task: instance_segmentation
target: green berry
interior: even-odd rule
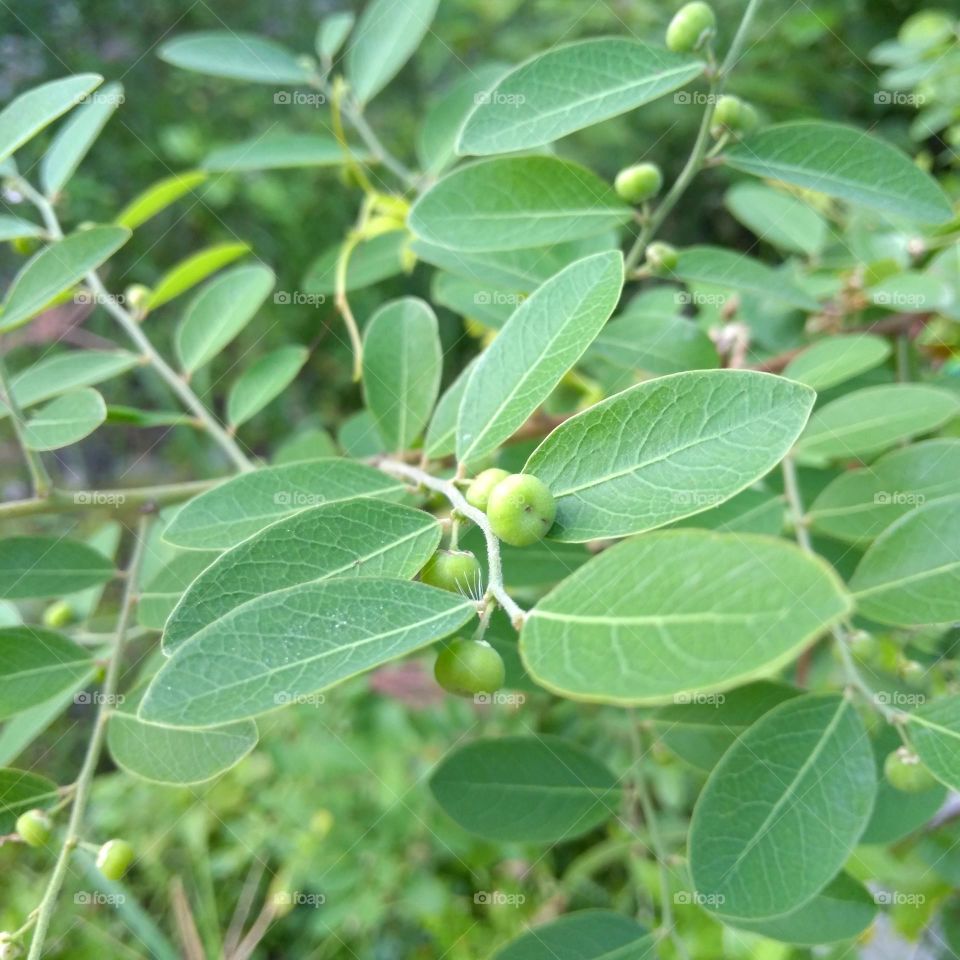
[[[435,677],[440,686],[448,692],[461,696],[470,697],[482,693],[493,693],[502,686],[505,678],[505,668],[499,653],[486,642],[455,638],[440,651],[435,664]]]
[[[116,881],[123,877],[135,859],[135,850],[127,841],[120,839],[112,839],[101,846],[96,859],[96,864],[103,876],[109,880]]]
[[[645,259],[654,274],[659,274],[671,271],[676,268],[679,258],[678,250],[671,245],[660,241],[656,241],[648,245],[645,252]]]
[[[685,4],[675,15],[668,26],[665,39],[667,47],[673,52],[690,52],[696,50],[715,32],[716,18],[712,8],[701,0]]]
[[[0,934],[0,960],[15,960],[23,956],[23,950],[17,943],[13,941],[9,933]]]
[[[13,251],[21,256],[30,256],[39,248],[39,241],[36,237],[26,236],[13,238],[9,243]]]
[[[468,551],[457,551],[439,550],[430,559],[420,572],[420,578],[422,582],[445,590],[467,594],[478,592],[480,579],[480,566],[474,554]]]
[[[486,510],[490,493],[497,484],[509,476],[508,471],[498,468],[490,468],[483,471],[476,476],[466,491],[465,498],[469,504],[482,511]]]
[[[47,606],[43,613],[43,622],[46,626],[56,629],[66,627],[74,621],[75,617],[75,612],[70,604],[64,600],[59,600]]]
[[[553,523],[556,515],[556,502],[548,487],[536,477],[528,474],[514,474],[504,479],[493,488],[488,498],[487,513],[491,528],[498,538],[509,545],[521,547],[536,543],[546,535]]]
[[[142,284],[131,284],[124,290],[124,301],[135,313],[139,313],[147,304],[152,292],[150,288]]]
[[[913,752],[906,747],[901,747],[888,755],[884,764],[884,775],[888,782],[895,788],[903,792],[916,793],[930,789],[938,783],[936,779]]]
[[[25,812],[17,819],[15,828],[23,842],[32,847],[38,847],[45,846],[49,841],[52,831],[52,822],[48,814],[41,810],[36,809]]]
[[[758,117],[754,108],[748,103],[733,95],[723,95],[717,101],[713,117],[715,133],[727,131],[737,133],[745,133],[755,128],[758,122]]]
[[[646,162],[633,165],[620,171],[615,178],[615,189],[620,197],[631,204],[640,204],[650,199],[658,194],[662,187],[663,179],[659,167],[655,164]]]

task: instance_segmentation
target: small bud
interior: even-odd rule
[[[668,49],[675,52],[691,52],[697,50],[713,36],[716,26],[716,18],[711,6],[700,0],[695,0],[684,5],[675,15],[667,28],[665,40]]]
[[[655,164],[647,162],[633,165],[620,171],[615,178],[615,190],[621,198],[632,204],[640,204],[650,199],[658,194],[662,187],[663,179],[659,167]]]
[[[671,271],[676,268],[680,257],[676,248],[669,244],[657,241],[650,244],[645,250],[645,260],[653,273],[660,274]]]
[[[60,629],[69,625],[74,622],[76,616],[73,607],[65,600],[58,600],[46,607],[42,617],[44,625],[53,629]]]
[[[46,812],[35,808],[23,814],[17,819],[15,828],[22,841],[28,845],[34,847],[45,846],[49,841],[52,831],[52,821]]]

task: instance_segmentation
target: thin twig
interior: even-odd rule
[[[52,489],[52,481],[39,453],[28,445],[26,438],[26,423],[21,409],[12,390],[3,356],[0,354],[0,384],[16,439],[27,465],[31,477],[32,489],[35,497],[42,500],[48,497]]]

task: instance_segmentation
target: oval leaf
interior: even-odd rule
[[[539,407],[594,340],[617,305],[623,284],[623,259],[619,251],[609,251],[577,261],[546,282],[518,307],[491,345],[481,355],[470,378],[460,406],[457,429],[457,457],[460,463],[474,463],[493,452],[502,442],[510,437]]]
[[[560,695],[596,702],[631,704],[681,703],[702,692],[725,690],[771,672],[785,663],[852,608],[842,584],[827,564],[778,539],[752,535],[719,534],[695,530],[675,530],[632,539],[600,553],[548,593],[528,614],[519,639],[526,670],[537,682]]]
[[[182,368],[189,374],[203,366],[219,354],[224,347],[233,340],[252,319],[271,291],[275,282],[274,272],[260,264],[233,268],[205,285],[191,302],[176,332],[176,347]]]
[[[215,726],[275,710],[439,640],[463,626],[476,612],[475,601],[412,581],[368,578],[348,578],[310,583],[267,595],[235,609],[181,646],[151,682],[139,711],[142,719],[177,726]]]
[[[274,134],[260,136],[247,141],[218,148],[207,155],[202,164],[205,170],[215,172],[243,172],[270,169],[280,169],[338,165],[344,163],[345,149],[332,137],[309,134]],[[364,158],[364,151],[350,150],[355,157]]]
[[[853,127],[832,123],[800,121],[766,127],[723,153],[726,163],[744,172],[810,189],[882,212],[925,222],[940,223],[952,217],[950,203],[934,180],[897,149]]]
[[[114,564],[106,557],[86,545],[60,537],[12,537],[0,540],[0,597],[10,599],[52,597],[71,593],[106,582],[115,576]]]
[[[0,834],[8,834],[13,832],[17,818],[26,811],[35,808],[48,808],[54,805],[59,798],[59,792],[56,784],[48,779],[26,771],[8,767],[0,769]]]
[[[852,702],[841,696],[807,696],[794,698],[767,713],[738,740],[712,772],[696,804],[690,830],[690,868],[695,887],[709,908],[723,919],[760,920],[793,912],[822,892],[839,871],[854,848],[870,816],[876,785],[874,763],[868,736]]]
[[[405,297],[385,304],[376,311],[365,329],[363,345],[363,386],[365,402],[387,447],[397,451],[409,450],[427,423],[438,395],[442,370],[442,354],[436,316],[428,304],[418,298]]]
[[[227,395],[227,413],[229,423],[235,426],[241,425],[259,412],[284,391],[296,378],[309,356],[308,348],[297,346],[285,346],[272,351],[255,361],[232,385]]]
[[[418,198],[409,215],[409,226],[423,240],[452,250],[465,251],[506,251],[587,237],[626,222],[633,214],[607,184],[590,171],[568,161],[542,156],[526,156],[482,161],[454,170]]]
[[[148,300],[147,307],[152,310],[173,299],[194,286],[222,267],[242,256],[250,250],[246,243],[225,243],[212,246],[186,258],[161,277]]]
[[[788,451],[806,423],[815,395],[809,388],[779,377],[747,371],[719,370],[679,374],[655,379],[623,391],[569,419],[550,434],[532,454],[523,470],[546,482],[557,499],[557,520],[549,535],[558,540],[581,541],[605,537],[617,537],[647,530],[705,510],[725,501],[770,471]]]
[[[163,640],[164,650],[169,653],[205,627],[251,599],[289,587],[344,576],[411,578],[420,570],[439,545],[440,525],[430,514],[401,505],[367,498],[319,506],[275,523],[221,556],[190,585],[166,624]]]
[[[83,388],[65,393],[40,409],[26,422],[23,440],[30,449],[41,451],[58,449],[77,442],[96,430],[106,419],[107,409],[102,397],[95,389]]]
[[[583,128],[632,110],[682,86],[702,73],[706,64],[698,58],[626,39],[607,37],[577,41],[540,53],[510,72],[481,97],[465,124],[457,147],[458,153],[481,155],[505,153],[546,144]]]
[[[268,84],[307,84],[310,80],[310,72],[293,53],[274,41],[252,34],[222,31],[202,31],[178,37],[161,45],[159,55],[161,59],[177,67],[206,74]]]
[[[152,185],[131,201],[114,219],[117,224],[133,230],[161,212],[180,198],[204,182],[208,176],[202,170],[183,174],[176,174]]]
[[[180,509],[164,532],[164,539],[173,544],[193,549],[225,549],[233,546],[275,521],[318,505],[343,501],[361,497],[382,497],[399,494],[405,488],[401,482],[365,465],[340,458],[327,458],[262,469],[237,476],[191,500]]]
[[[519,841],[546,844],[580,836],[616,814],[621,792],[615,774],[577,745],[554,736],[512,737],[475,741],[448,754],[431,775],[430,789],[440,806],[461,827],[486,839],[501,842]]]
[[[655,940],[646,930],[632,919],[608,910],[583,910],[563,916],[549,923],[538,926],[523,934],[494,955],[493,960],[651,960],[655,955]]]
[[[953,790],[960,790],[960,696],[954,695],[929,701],[907,716],[909,738],[921,760],[938,779]]]
[[[31,625],[0,629],[0,718],[5,718],[50,699],[66,690],[74,689],[92,672],[93,662],[86,651],[58,633]]]
[[[783,372],[784,376],[805,384],[818,391],[825,390],[878,366],[891,354],[889,343],[881,337],[864,334],[848,336],[830,336],[805,349],[789,362]]]
[[[815,210],[798,198],[784,191],[761,184],[742,181],[727,191],[724,200],[729,211],[759,238],[783,250],[814,256],[822,250],[827,238],[827,222]]]
[[[126,242],[130,235],[129,231],[121,227],[97,226],[84,230],[80,230],[65,238],[46,246],[31,258],[16,276],[5,300],[0,318],[0,331],[7,331],[21,325],[45,309],[56,296],[68,290],[106,260]]]

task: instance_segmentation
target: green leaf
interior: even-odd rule
[[[952,496],[918,507],[896,521],[881,534],[860,560],[850,583],[860,613],[878,622],[903,626],[946,623],[960,619],[960,496]]]
[[[751,922],[742,920],[736,921],[736,927],[771,939],[793,944],[814,945],[852,939],[869,927],[877,913],[877,904],[873,894],[848,874],[842,872],[819,893],[796,910],[774,918]]]
[[[13,376],[11,388],[19,406],[23,409],[72,389],[90,386],[108,380],[141,364],[142,360],[138,355],[124,350],[106,350],[84,349],[50,354]],[[9,412],[5,405],[0,404],[0,418],[7,416]]]
[[[440,174],[457,161],[456,144],[467,116],[474,109],[480,98],[504,73],[506,69],[502,64],[487,64],[472,69],[440,97],[428,107],[418,133],[416,145],[418,157],[425,172],[435,175]]]
[[[557,499],[557,520],[549,535],[558,540],[575,541],[622,536],[651,529],[713,507],[735,495],[771,470],[786,454],[806,423],[815,395],[809,388],[782,378],[749,371],[716,370],[666,376],[631,387],[570,418],[551,433],[532,454],[523,470],[546,482]]]
[[[601,358],[619,369],[643,371],[657,376],[699,369],[713,369],[719,366],[719,359],[713,342],[692,320],[679,315],[678,294],[671,288],[660,288],[637,296],[604,328],[591,347],[588,356]]]
[[[761,533],[776,537],[783,532],[785,509],[783,498],[757,489],[748,488],[725,502],[695,515],[675,522],[672,527],[693,527],[721,532],[748,533]]]
[[[624,280],[622,256],[619,251],[609,251],[576,261],[541,286],[519,306],[490,346],[482,353],[470,377],[460,407],[457,428],[457,458],[460,463],[475,463],[491,453],[533,414],[585,352],[617,305]]]
[[[21,238],[40,237],[44,236],[44,230],[41,226],[24,219],[7,215],[0,215],[0,241],[6,241]]]
[[[176,332],[176,351],[184,372],[192,373],[212,360],[234,339],[253,318],[272,290],[276,279],[272,270],[259,264],[234,267],[206,284],[191,301]]]
[[[868,736],[852,702],[843,696],[804,696],[793,698],[770,711],[741,736],[715,767],[697,801],[690,828],[690,866],[695,888],[711,910],[725,920],[764,920],[795,911],[825,889],[847,860],[869,820],[876,786],[874,763]]]
[[[0,730],[0,763],[7,764],[19,756],[50,727],[53,722],[75,703],[77,691],[87,683],[85,678],[72,688],[64,691],[54,698],[27,709],[5,722]]]
[[[131,201],[114,219],[117,224],[133,230],[161,212],[181,197],[193,190],[207,180],[207,174],[201,170],[188,173],[173,175],[152,185]]]
[[[657,956],[655,939],[634,920],[612,911],[598,909],[577,911],[531,929],[494,954],[493,960],[652,960]]]
[[[960,790],[960,696],[952,695],[930,700],[911,713],[907,715],[909,739],[921,760],[938,779],[952,790]]]
[[[678,263],[673,273],[682,280],[704,283],[764,298],[777,300],[795,308],[811,311],[818,309],[818,302],[789,281],[786,277],[762,263],[742,253],[709,246],[694,246],[680,251]]]
[[[424,453],[430,460],[452,455],[456,448],[456,428],[461,402],[470,377],[478,359],[474,358],[470,363],[465,366],[456,379],[438,400],[424,439]]]
[[[54,805],[59,798],[58,786],[47,778],[25,771],[6,767],[0,769],[0,834],[8,834],[13,832],[17,818],[28,810],[36,808],[48,808]]]
[[[118,83],[111,83],[104,87],[88,102],[75,111],[71,116],[58,130],[43,158],[40,167],[40,182],[47,197],[53,197],[61,191],[75,171],[114,112],[124,100],[123,86]]]
[[[102,83],[104,77],[89,72],[48,82],[33,88],[18,96],[0,112],[0,161],[5,160],[19,148],[57,118],[82,102],[83,98]]]
[[[309,84],[310,72],[293,53],[274,41],[252,34],[229,31],[201,31],[180,36],[161,45],[159,55],[161,59],[177,67],[205,74],[267,84]]]
[[[372,499],[359,499],[316,507],[276,522],[222,555],[190,585],[166,624],[163,645],[168,654],[205,628],[250,600],[294,586],[347,576],[411,578],[421,569],[439,545],[440,525],[430,514],[401,505]]]
[[[355,27],[345,57],[345,72],[353,95],[364,105],[390,82],[416,50],[429,28],[437,9],[439,0],[406,0],[400,5],[391,0],[370,0]]]
[[[114,762],[125,771],[141,779],[167,785],[180,786],[200,783],[213,779],[237,764],[256,746],[258,735],[256,724],[251,719],[222,726],[196,730],[172,727],[142,720],[134,712],[140,697],[110,714],[107,730],[107,745]]]
[[[513,736],[474,741],[449,753],[432,773],[429,787],[440,806],[462,828],[486,839],[501,842],[519,841],[543,844],[552,843],[580,836],[616,815],[621,792],[616,777],[609,769],[576,744],[554,736]]]
[[[194,286],[224,266],[249,252],[249,246],[244,243],[225,243],[214,245],[184,259],[163,275],[148,299],[147,308],[152,310],[173,299]]]
[[[232,384],[227,397],[227,409],[228,421],[235,426],[241,425],[259,412],[283,392],[296,378],[309,356],[309,350],[305,347],[289,345],[274,350],[258,359]]]
[[[443,272],[436,272],[431,283],[431,301],[461,315],[462,317],[477,321],[492,329],[501,329],[517,307],[525,298],[524,294],[492,290],[462,277]]]
[[[510,72],[482,97],[464,125],[457,147],[459,154],[483,155],[508,152],[544,145],[581,129],[629,111],[681,87],[702,73],[706,64],[698,58],[622,38],[604,37],[577,41],[539,53]]]
[[[24,441],[29,448],[38,451],[54,450],[76,443],[97,429],[106,420],[106,406],[101,395],[91,388],[81,388],[64,393],[34,413],[26,423],[24,433]]]
[[[154,630],[163,630],[167,620],[182,596],[192,583],[219,555],[218,551],[186,550],[176,552],[170,560],[145,582],[137,607],[137,620],[140,625]]]
[[[955,494],[960,473],[960,439],[933,439],[891,451],[869,466],[843,473],[829,484],[815,499],[808,512],[808,518],[814,530],[834,538],[854,543],[870,543],[894,522],[917,506]]]
[[[80,230],[43,248],[28,261],[16,276],[7,294],[0,317],[0,332],[8,331],[21,325],[45,309],[56,296],[68,290],[88,273],[104,262],[129,239],[129,231],[120,227],[98,226]]]
[[[776,706],[801,692],[781,682],[758,681],[723,693],[677,698],[677,702],[658,709],[651,718],[660,741],[672,752],[693,766],[705,772],[711,771],[725,753],[753,723]]]
[[[281,443],[271,461],[276,465],[289,464],[304,460],[314,460],[320,458],[336,456],[338,452],[336,445],[328,432],[321,428],[307,428],[289,437]]]
[[[845,395],[821,408],[814,413],[797,446],[797,457],[812,464],[819,464],[830,460],[863,457],[882,452],[902,440],[933,431],[960,413],[960,399],[948,390],[927,385],[903,383],[864,388]]]
[[[350,11],[329,14],[321,20],[318,28],[315,45],[318,56],[325,61],[331,61],[341,49],[355,22],[355,17]]]
[[[403,253],[410,237],[403,229],[378,235],[357,245],[349,257],[345,290],[349,292],[369,286],[401,273],[404,269]],[[304,291],[311,294],[331,295],[336,290],[336,270],[341,248],[339,244],[323,252],[309,267],[303,281]]]
[[[818,391],[822,391],[855,377],[877,366],[886,360],[891,353],[889,343],[883,338],[868,334],[827,337],[808,347],[791,360],[783,371],[784,376],[805,384]]]
[[[93,662],[86,651],[58,633],[32,626],[19,626],[0,629],[0,718],[6,718],[52,698],[66,690],[74,688],[92,673]]]
[[[897,149],[853,127],[831,123],[800,121],[766,127],[722,154],[727,164],[741,171],[816,191],[888,214],[925,222],[940,223],[952,218],[950,203],[934,180]]]
[[[874,305],[893,312],[905,311],[914,313],[927,312],[937,312],[948,309],[952,304],[954,296],[947,281],[918,271],[905,271],[885,278],[868,289],[867,293]]]
[[[267,468],[239,475],[187,502],[176,515],[164,532],[164,539],[173,544],[192,549],[228,549],[273,522],[322,504],[339,502],[362,497],[389,497],[400,494],[405,487],[401,482],[365,465],[341,458],[328,458]]]
[[[737,220],[753,232],[758,238],[786,251],[813,257],[820,253],[826,243],[828,224],[818,212],[798,198],[782,190],[751,182],[741,182],[729,189],[724,198],[725,206]]]
[[[592,702],[627,704],[683,703],[703,693],[723,691],[776,671],[852,608],[842,584],[827,564],[782,540],[754,535],[717,534],[698,530],[674,530],[634,538],[600,553],[552,590],[528,614],[519,640],[525,665],[533,680],[560,695]]]
[[[270,169],[332,166],[344,163],[345,154],[343,148],[333,137],[311,134],[265,134],[250,140],[218,148],[210,152],[203,161],[202,166],[206,171],[235,173]],[[352,151],[355,156],[365,157],[364,151]]]
[[[61,537],[11,537],[0,540],[0,597],[10,599],[54,597],[72,593],[111,580],[115,574],[114,565],[110,560],[86,545]]]
[[[475,615],[476,603],[470,599],[417,582],[360,577],[308,583],[264,596],[236,608],[182,645],[154,678],[143,700],[140,715],[143,719],[178,726],[214,726],[278,709],[425,646],[457,630]]]
[[[197,430],[198,426],[196,419],[189,414],[175,411],[151,410],[141,410],[130,406],[110,404],[107,408],[106,422],[110,424],[125,424],[144,428],[178,426],[187,426]]]
[[[457,251],[508,251],[591,236],[628,221],[632,213],[607,184],[590,171],[568,161],[542,156],[521,156],[480,161],[452,171],[421,196],[411,210],[407,223],[422,240]]]
[[[409,450],[428,422],[439,392],[442,369],[442,353],[436,316],[428,304],[416,297],[405,297],[385,303],[374,314],[365,328],[363,346],[363,389],[365,403],[386,446],[397,451]]]

